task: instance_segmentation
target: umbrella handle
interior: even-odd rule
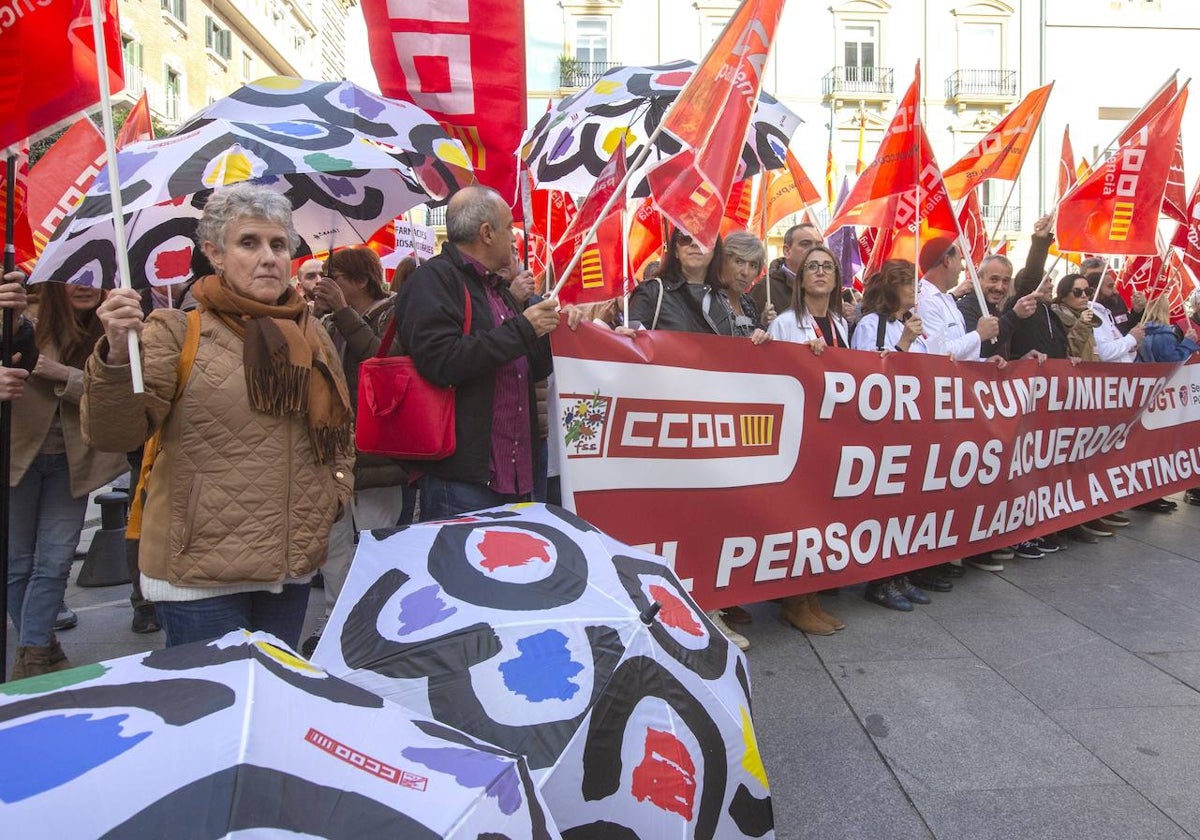
[[[661,604],[656,601],[650,604],[639,616],[640,620],[647,626],[650,626],[653,622],[654,618],[661,609]]]

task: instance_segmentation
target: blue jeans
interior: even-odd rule
[[[420,482],[421,522],[452,518],[464,513],[513,503],[530,501],[529,494],[503,494],[495,492],[484,485],[446,480],[430,475],[424,475]]]
[[[299,639],[306,614],[310,584],[285,584],[280,594],[261,591],[222,595],[193,601],[155,602],[158,621],[165,633],[167,647],[214,639],[237,629],[269,632],[297,650],[299,646]]]
[[[53,634],[53,625],[66,589],[71,567],[86,514],[87,496],[76,498],[71,495],[69,463],[65,454],[38,454],[17,486],[11,489],[8,534],[9,561],[7,607],[22,646],[49,646]]]

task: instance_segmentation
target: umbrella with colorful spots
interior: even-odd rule
[[[538,188],[588,194],[619,142],[626,143],[626,159],[633,161],[695,71],[696,63],[684,60],[657,66],[621,66],[608,71],[589,87],[551,107],[524,136],[520,155]],[[742,180],[763,171],[783,168],[790,139],[803,120],[764,90],[760,95],[741,154],[742,167],[735,179]],[[681,151],[677,142],[664,135],[656,143],[657,151],[651,151],[649,163]],[[635,177],[632,195],[644,195],[641,177]]]
[[[269,634],[238,631],[216,640],[137,655],[0,685],[0,821],[6,837],[107,838],[328,837],[478,838],[489,836],[546,840],[560,836],[547,816],[523,759],[417,715],[310,665]]]
[[[705,618],[663,559],[617,542],[559,507],[517,504],[391,532],[363,533],[350,574],[313,658],[330,672],[506,750],[524,755],[556,823],[567,836],[619,838],[727,838],[773,836],[771,800],[750,714],[750,687],[744,656]]]
[[[198,217],[211,190],[243,182],[264,184],[290,198],[297,230],[304,241],[302,253],[367,242],[374,233],[413,206],[443,200],[473,179],[464,149],[419,108],[400,111],[408,119],[404,136],[394,136],[400,128],[368,134],[317,118],[275,118],[275,110],[263,108],[243,121],[199,116],[173,136],[128,145],[117,156],[134,288],[147,284],[164,285],[185,280]],[[112,288],[117,270],[109,172],[105,166],[82,201],[58,227],[33,271],[30,282],[53,281]]]

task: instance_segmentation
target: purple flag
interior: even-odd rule
[[[826,244],[840,263],[842,284],[843,288],[852,287],[854,277],[862,270],[863,266],[856,230],[853,226],[848,225],[839,228],[826,240]],[[848,178],[844,176],[834,213],[835,217],[850,192]]]

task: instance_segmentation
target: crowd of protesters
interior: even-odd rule
[[[805,344],[816,357],[830,346],[879,353],[933,353],[998,365],[1021,358],[1091,361],[1181,361],[1197,350],[1196,327],[1183,332],[1169,322],[1165,299],[1123,301],[1103,260],[1089,260],[1054,284],[1045,272],[1053,220],[1039,219],[1025,265],[1017,273],[1005,256],[987,256],[978,267],[983,301],[963,274],[964,259],[951,239],[927,242],[915,263],[891,259],[865,280],[861,296],[844,286],[840,263],[811,224],[786,231],[782,258],[767,266],[765,244],[747,232],[732,233],[705,251],[682,229],[672,232],[661,259],[632,293],[626,323],[615,300],[586,311],[534,294],[534,277],[516,261],[511,212],[499,194],[481,186],[462,189],[447,204],[445,247],[424,265],[405,260],[389,290],[378,256],[362,246],[291,266],[298,240],[286,198],[266,188],[244,185],[213,193],[200,222],[190,282],[157,295],[45,285],[28,295],[14,273],[0,287],[0,306],[17,314],[13,365],[0,368],[0,398],[14,403],[7,610],[20,638],[13,678],[70,667],[58,637],[65,590],[89,495],[132,467],[138,539],[129,539],[135,633],[163,630],[168,646],[209,638],[237,628],[268,630],[298,648],[311,588],[323,583],[327,616],[350,568],[357,533],[519,501],[558,501],[546,414],[547,379],[552,373],[549,333],[588,317],[636,340],[639,330],[674,330],[724,336],[761,345],[780,340]],[[407,354],[428,381],[456,388],[456,449],[451,456],[416,466],[355,451],[353,434],[359,364],[377,353],[394,318],[396,339],[386,352]],[[996,572],[1012,557],[1038,559],[1074,540],[1094,542],[1131,523],[1115,514],[995,552],[871,582],[863,595],[883,607],[907,612],[952,589],[965,564]],[[780,618],[805,633],[828,635],[846,627],[814,594],[782,599]],[[752,622],[745,608],[709,612],[716,627],[743,650],[750,640],[729,626]],[[131,334],[140,345],[144,392],[132,390]],[[1168,513],[1174,503],[1160,499],[1142,507]],[[301,649],[309,656],[320,636],[320,624]]]

